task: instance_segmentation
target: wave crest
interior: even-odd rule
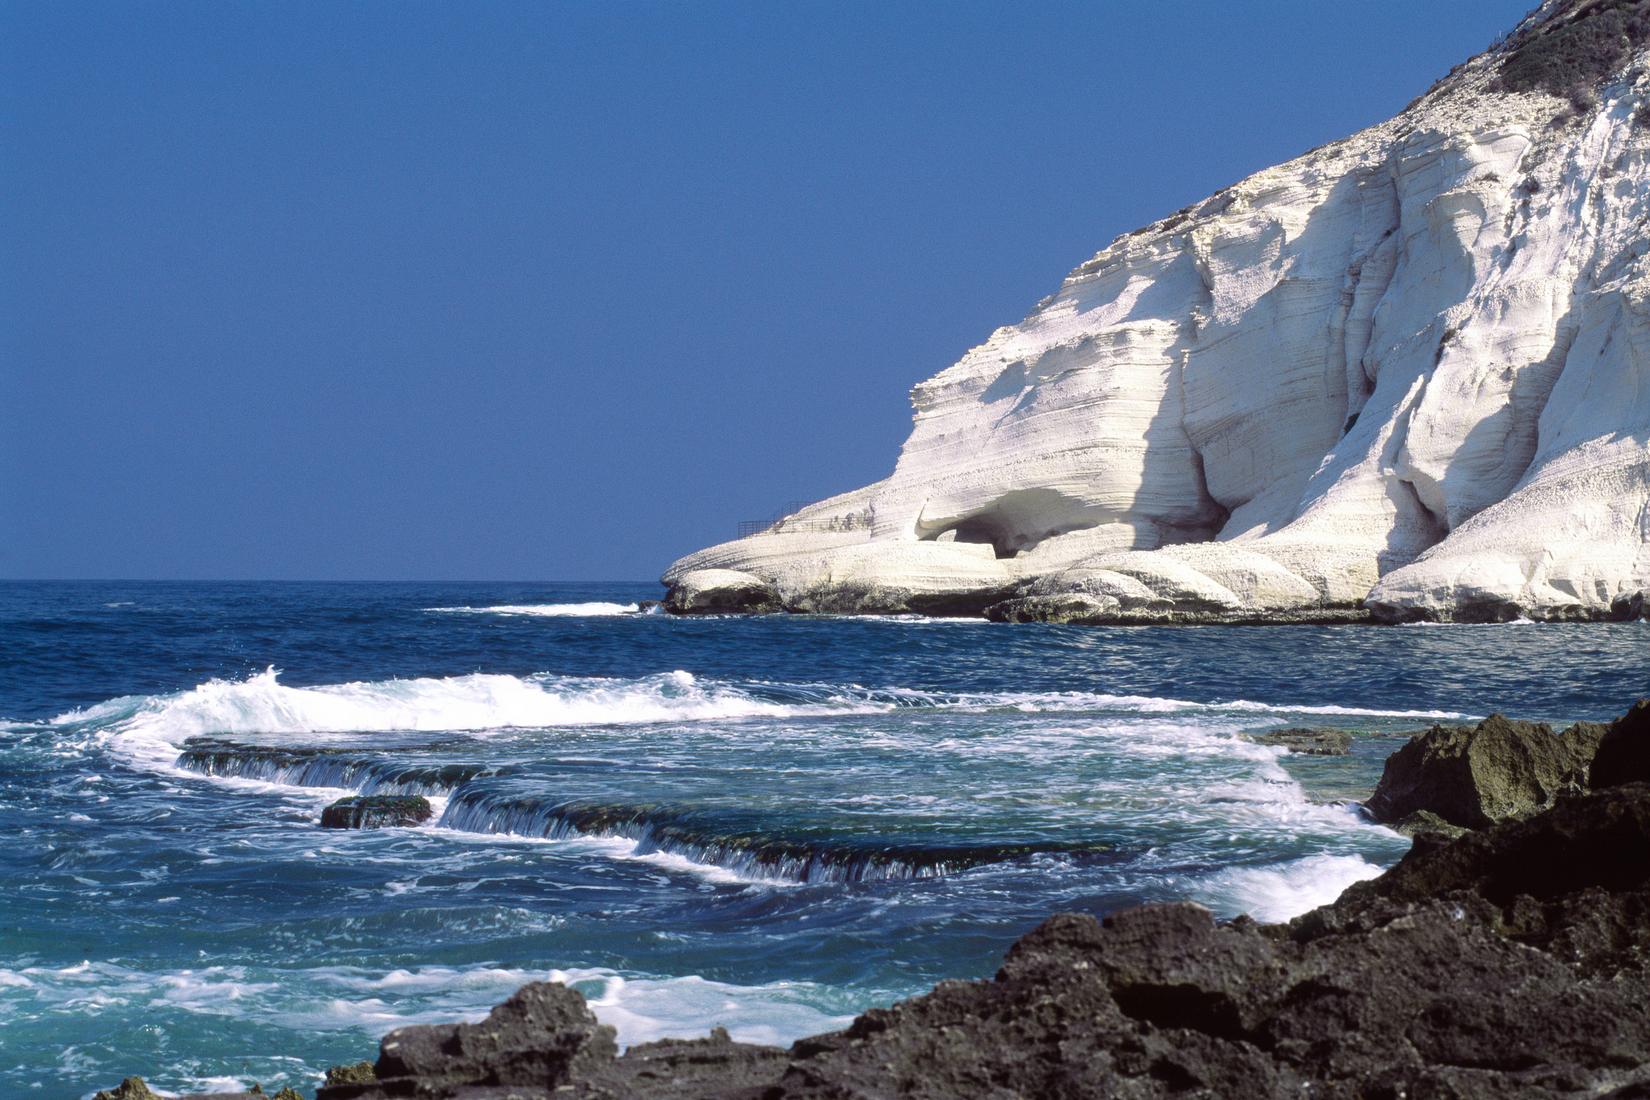
[[[639,604],[596,601],[573,603],[442,607],[424,608],[426,612],[458,614],[490,614],[512,616],[543,617],[582,617],[628,615],[642,614]]]
[[[1190,893],[1220,912],[1246,913],[1262,922],[1281,922],[1333,901],[1350,885],[1378,876],[1383,868],[1358,855],[1341,855],[1323,853],[1264,867],[1230,867],[1188,884]]]
[[[683,670],[629,679],[534,674],[530,676],[479,673],[443,678],[430,677],[289,687],[272,667],[243,680],[213,680],[174,694],[122,697],[55,717],[49,725],[86,732],[138,763],[170,769],[180,746],[191,738],[247,735],[464,732],[472,734],[498,730],[878,714],[905,708],[931,708],[973,712],[1291,715],[1426,718],[1466,718],[1462,714],[1313,705],[1280,705],[1242,700],[1207,703],[1159,697],[1082,692],[959,693],[905,688],[867,688],[854,684],[734,683],[700,679]]]
[[[801,714],[886,708],[850,699],[830,699],[800,706],[761,699],[732,685],[701,681],[683,670],[630,680],[539,675],[527,677],[480,673],[448,678],[420,678],[301,687],[280,684],[278,671],[272,668],[241,681],[213,680],[177,694],[123,697],[53,718],[52,726],[90,729],[128,757],[153,765],[171,766],[178,746],[190,738],[244,734],[299,734],[470,731],[795,716]]]

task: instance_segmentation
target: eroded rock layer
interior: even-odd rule
[[[1546,4],[1501,45],[1466,63],[1395,119],[1251,177],[1179,213],[1118,239],[1076,270],[1020,324],[1000,329],[956,364],[913,389],[914,428],[887,480],[804,508],[760,534],[700,551],[670,566],[667,585],[701,569],[735,569],[773,587],[785,607],[806,611],[984,611],[998,618],[1091,622],[1339,618],[1363,606],[1380,619],[1610,618],[1642,615],[1650,582],[1650,143],[1650,68],[1643,49],[1650,24],[1646,3],[1568,0]]]

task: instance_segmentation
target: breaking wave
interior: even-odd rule
[[[170,768],[179,745],[190,738],[217,735],[467,731],[757,718],[886,709],[867,700],[829,696],[792,703],[765,700],[730,685],[701,681],[683,670],[630,680],[539,675],[524,677],[480,673],[448,678],[418,678],[304,687],[282,685],[274,668],[240,681],[214,680],[177,694],[122,697],[52,718],[52,726],[86,728],[134,762]]]
[[[435,613],[472,614],[490,614],[516,616],[551,617],[577,617],[631,615],[642,614],[639,605],[634,603],[627,604],[599,601],[573,603],[512,605],[437,607],[423,609]]]
[[[1282,922],[1335,900],[1351,884],[1378,876],[1384,869],[1357,855],[1318,854],[1271,866],[1227,868],[1186,884],[1188,892],[1221,913],[1246,913],[1262,922]]]
[[[544,672],[526,677],[480,673],[444,678],[417,678],[298,687],[280,683],[278,670],[271,668],[242,680],[211,680],[179,693],[121,697],[50,719],[50,726],[88,732],[135,763],[170,769],[181,745],[191,738],[249,735],[483,731],[655,723],[797,718],[880,713],[903,708],[936,708],[975,711],[1150,714],[1321,715],[1379,718],[1465,718],[1471,716],[1448,712],[1311,705],[1279,705],[1243,700],[1206,703],[1160,697],[1081,692],[950,693],[901,688],[867,688],[854,684],[733,683],[699,678],[683,670],[631,679],[561,676]]]
[[[282,969],[241,966],[215,966],[156,972],[108,962],[89,961],[61,968],[38,966],[0,970],[0,990],[6,990],[10,1018],[27,1022],[48,1019],[92,997],[103,1011],[137,1013],[186,1028],[191,1017],[214,1016],[265,1021],[300,1033],[356,1033],[371,1041],[395,1027],[477,1020],[528,981],[560,981],[582,991],[599,1020],[616,1027],[620,1044],[629,1045],[670,1037],[702,1037],[711,1025],[725,1025],[737,1041],[777,1044],[846,1025],[865,997],[803,980],[739,986],[691,975],[674,977],[622,973],[597,967],[540,970],[489,966],[461,967],[434,966],[378,971],[346,966]]]

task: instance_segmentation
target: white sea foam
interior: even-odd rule
[[[1130,713],[1136,715],[1331,715],[1390,718],[1466,718],[1464,714],[1418,710],[1388,710],[1350,706],[1273,704],[1244,700],[1207,703],[1149,696],[1080,692],[943,693],[900,688],[872,689],[850,684],[737,684],[699,679],[684,670],[631,679],[478,673],[446,678],[418,678],[299,687],[283,684],[272,668],[241,681],[212,680],[175,694],[121,697],[51,719],[51,726],[87,732],[135,762],[169,771],[184,739],[207,735],[486,731],[653,723],[795,718],[878,713],[910,707],[981,711]]]
[[[370,732],[468,732],[476,737],[507,729],[618,726],[651,722],[710,722],[877,714],[913,706],[956,711],[1095,712],[1133,716],[1277,716],[1469,717],[1445,711],[1400,711],[1370,707],[1259,703],[1246,699],[1209,703],[1149,696],[1061,691],[1038,693],[943,693],[905,688],[864,688],[855,684],[723,683],[681,671],[631,679],[550,675],[473,675],[298,686],[282,683],[275,669],[242,679],[213,679],[181,693],[121,697],[52,718],[49,726],[86,735],[147,769],[174,770],[178,747],[189,737],[299,734],[309,737]]]
[[[639,841],[621,836],[579,836],[562,841],[567,847],[584,846],[607,858],[645,863],[672,873],[690,875],[714,885],[742,885],[789,886],[797,884],[777,875],[765,875],[752,865],[738,869],[715,863],[696,860],[676,852],[647,847]]]
[[[1192,896],[1224,914],[1247,913],[1261,922],[1281,922],[1335,900],[1346,888],[1355,882],[1373,878],[1382,873],[1382,868],[1356,855],[1320,854],[1265,867],[1237,867],[1225,869],[1188,884]]]
[[[626,836],[574,833],[561,836],[543,836],[501,831],[489,832],[453,828],[442,824],[438,815],[429,826],[454,839],[467,843],[544,846],[569,852],[582,852],[612,860],[647,864],[666,872],[693,877],[711,885],[747,886],[780,889],[803,885],[799,880],[759,867],[754,860],[742,860],[735,866],[695,859],[674,851],[662,850]]]
[[[1010,693],[999,696],[978,696],[981,705],[1009,706],[1028,712],[1052,711],[1121,710],[1144,714],[1194,713],[1199,712],[1280,715],[1294,714],[1378,718],[1442,718],[1463,719],[1473,716],[1461,713],[1431,710],[1386,709],[1339,705],[1277,704],[1241,699],[1227,701],[1201,702],[1153,696],[1100,694],[1081,692],[1052,692],[1048,693]]]
[[[736,1041],[782,1045],[802,1036],[840,1028],[852,1021],[842,992],[807,982],[776,982],[748,987],[693,977],[627,976],[606,968],[578,968],[538,971],[492,968],[457,969],[429,967],[375,975],[341,969],[317,972],[324,982],[350,991],[353,996],[333,999],[327,1007],[338,1022],[353,1016],[363,1026],[404,1026],[405,1018],[387,1006],[434,997],[447,1004],[468,1000],[471,1005],[446,1009],[447,1015],[425,1012],[419,1016],[452,1020],[455,1011],[471,1020],[479,1019],[496,1003],[527,982],[541,980],[562,982],[582,992],[600,1021],[615,1027],[622,1046],[669,1038],[701,1037],[712,1027],[725,1026]]]
[[[630,680],[541,674],[525,677],[481,673],[445,678],[419,678],[300,687],[280,684],[278,670],[271,668],[241,681],[211,680],[185,692],[168,695],[122,697],[51,719],[53,726],[121,721],[130,725],[158,718],[187,735],[237,733],[478,730],[559,725],[593,725],[714,718],[777,717],[847,711],[877,711],[906,706],[1037,711],[1127,711],[1152,715],[1186,711],[1414,718],[1470,716],[1437,710],[1397,710],[1335,705],[1278,704],[1241,700],[1208,703],[1161,697],[1082,692],[948,693],[899,688],[869,689],[854,684],[764,685],[797,696],[799,704],[765,700],[736,685],[701,680],[682,670]]]
[[[1450,627],[1473,628],[1481,629],[1508,626],[1542,625],[1537,621],[1521,616],[1515,619],[1499,622],[1472,623],[1468,622],[1449,622],[1426,620],[1415,620],[1399,624],[1406,627]]]
[[[205,1014],[236,1014],[235,1003],[267,994],[276,988],[275,982],[246,981],[244,967],[210,967],[199,970],[186,970],[160,975],[155,979],[153,993],[157,999],[186,1011]]]
[[[223,1092],[233,1093],[242,1091],[249,1087],[248,1079],[243,1077],[216,1075],[189,1078],[189,1089],[208,1095]],[[156,1091],[158,1096],[172,1096],[177,1094]]]
[[[599,1020],[615,1027],[625,1046],[667,1037],[703,1037],[712,1026],[726,1026],[737,1041],[780,1044],[845,1025],[866,997],[806,981],[737,985],[691,976],[627,975],[604,967],[536,970],[482,966],[463,968],[435,966],[377,972],[351,967],[323,967],[293,970],[216,966],[154,973],[103,961],[62,968],[29,967],[20,971],[0,970],[0,1002],[5,1018],[46,1018],[69,1009],[85,1009],[139,1011],[149,1020],[166,1013],[253,1018],[304,1033],[355,1031],[374,1039],[391,1029],[415,1024],[479,1020],[526,982],[545,980],[563,982],[584,992]]]
[[[639,604],[593,601],[574,603],[476,606],[436,607],[423,609],[428,612],[462,614],[486,614],[547,617],[577,617],[631,615],[640,613]]]
[[[190,737],[206,735],[415,731],[465,731],[804,716],[848,711],[875,712],[893,705],[848,697],[821,698],[817,703],[789,704],[766,701],[730,685],[701,681],[684,671],[628,680],[537,675],[528,677],[488,674],[297,687],[280,684],[275,668],[240,681],[212,680],[184,692],[168,695],[122,697],[53,718],[53,726],[88,728],[132,760],[170,769],[178,745]]]
[[[629,1045],[670,1037],[692,1037],[704,1034],[708,1027],[724,1026],[736,1041],[782,1046],[804,1035],[839,1029],[851,1022],[851,1014],[833,1015],[819,1006],[821,988],[809,982],[778,982],[757,986],[737,986],[692,976],[673,978],[627,978],[605,970],[552,971],[551,979],[562,981],[584,991],[598,1019],[617,1028],[620,1042]]]

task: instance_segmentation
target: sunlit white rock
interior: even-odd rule
[[[1650,139],[1633,125],[1640,104],[1650,104],[1650,75],[1637,61],[1588,114],[1555,123],[1566,105],[1549,95],[1494,92],[1494,53],[1475,59],[1396,119],[1251,177],[1195,206],[1111,243],[1017,325],[1000,329],[956,364],[913,389],[914,428],[887,480],[806,508],[767,533],[703,550],[671,566],[667,584],[706,566],[746,571],[772,583],[788,607],[824,610],[976,608],[1005,597],[1082,593],[1104,615],[1172,609],[1213,618],[1369,606],[1384,617],[1596,617],[1650,584]]]

